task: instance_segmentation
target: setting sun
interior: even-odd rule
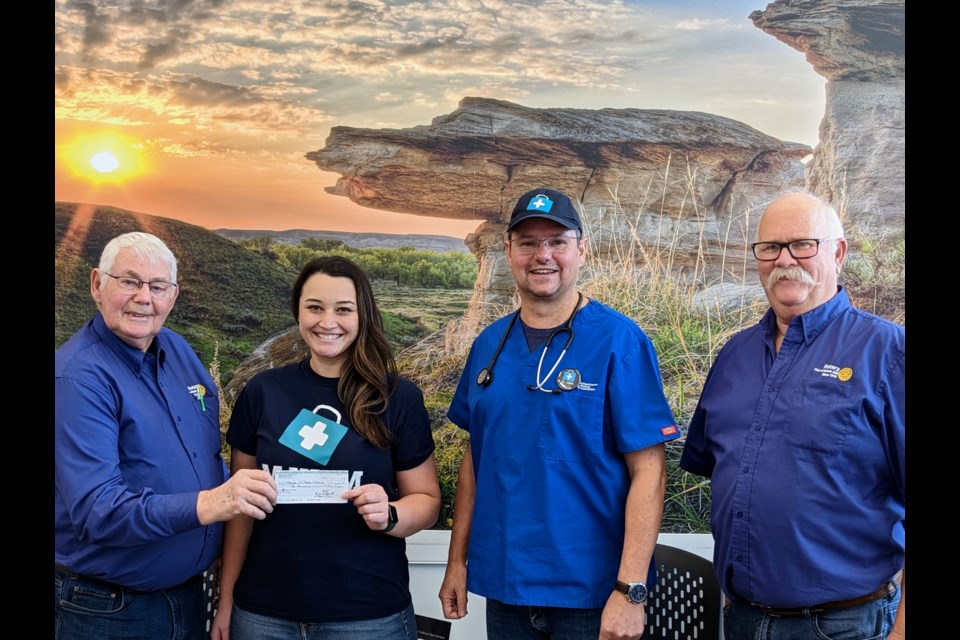
[[[119,167],[119,161],[113,154],[108,151],[102,151],[90,158],[90,165],[95,169],[101,173],[109,173],[115,170]]]
[[[145,168],[142,156],[142,143],[131,137],[117,132],[99,132],[101,133],[79,135],[61,147],[59,154],[74,175],[94,184],[110,182],[115,183],[125,182],[143,173]]]

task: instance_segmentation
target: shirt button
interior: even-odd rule
[[[737,554],[736,559],[738,562],[742,562],[743,561],[743,557],[742,555],[738,555]]]
[[[736,515],[738,519],[743,517],[743,513],[738,511]]]

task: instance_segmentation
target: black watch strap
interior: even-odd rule
[[[632,604],[642,604],[646,602],[648,595],[648,590],[646,586],[643,582],[634,582],[628,583],[618,580],[615,583],[615,590],[623,593]]]
[[[387,533],[391,531],[395,528],[398,523],[398,518],[396,509],[394,505],[388,503],[388,524],[386,528],[380,531],[383,533]]]

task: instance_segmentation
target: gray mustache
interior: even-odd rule
[[[768,288],[772,287],[776,282],[782,279],[797,281],[810,286],[815,286],[820,283],[814,280],[810,274],[798,266],[791,266],[789,267],[775,267],[768,277],[766,284]]]

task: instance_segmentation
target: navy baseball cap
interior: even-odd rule
[[[530,191],[521,196],[514,208],[507,228],[508,232],[525,220],[532,218],[542,218],[547,219],[582,233],[582,224],[578,213],[573,203],[569,197],[558,191],[546,188],[539,188]]]

